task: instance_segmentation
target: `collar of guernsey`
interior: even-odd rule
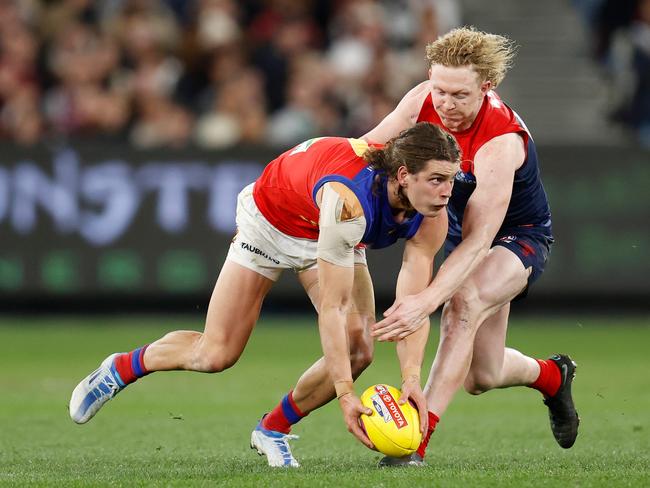
[[[316,202],[316,194],[322,185],[331,181],[338,181],[349,187],[355,194],[361,203],[366,221],[366,229],[361,243],[373,249],[379,249],[387,247],[393,244],[400,238],[410,239],[417,231],[424,217],[417,212],[412,216],[399,223],[395,221],[388,197],[387,188],[387,177],[382,172],[378,172],[368,167],[355,175],[352,179],[339,175],[328,175],[320,179],[313,188],[312,197]],[[377,176],[380,184],[374,189]]]

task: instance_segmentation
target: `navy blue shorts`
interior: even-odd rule
[[[505,247],[515,254],[520,260],[526,269],[531,268],[531,274],[529,275],[526,288],[517,298],[522,298],[526,296],[529,287],[541,276],[543,272],[550,253],[551,247],[554,241],[553,237],[547,233],[539,230],[539,228],[515,227],[516,228],[503,229],[499,232],[492,243],[492,247],[499,246]],[[454,236],[448,236],[445,242],[445,259],[460,242],[461,239]]]

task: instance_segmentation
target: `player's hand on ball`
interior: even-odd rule
[[[396,300],[392,306],[384,312],[384,319],[371,326],[371,334],[380,341],[395,341],[403,339],[420,328],[429,315],[426,309],[426,305],[418,295],[409,295]]]
[[[353,434],[357,439],[369,448],[374,450],[374,446],[361,427],[359,423],[359,418],[361,414],[371,415],[372,411],[363,405],[358,397],[353,393],[349,393],[339,397],[339,404],[342,410],[344,419],[349,432]]]
[[[402,384],[401,395],[398,404],[403,405],[410,400],[413,404],[414,403],[418,411],[420,422],[420,431],[423,435],[427,432],[428,424],[427,402],[420,385],[420,377],[413,375],[404,380]]]
[[[400,404],[402,393],[397,388],[384,384],[376,384],[366,389],[360,398],[361,403],[372,411],[371,415],[361,415],[360,421],[366,434],[379,452],[391,457],[401,457],[409,455],[416,451],[422,440],[419,415],[415,407],[409,403]]]

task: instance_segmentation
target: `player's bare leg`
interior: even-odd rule
[[[544,395],[544,402],[549,408],[549,415],[554,436],[559,445],[565,449],[573,445],[577,436],[579,420],[572,398],[571,388],[576,367],[574,362],[566,355],[556,355],[547,360],[536,359],[529,357],[514,349],[505,347],[505,341],[508,322],[509,303],[484,322],[475,337],[473,358],[469,373],[464,383],[464,387],[469,393],[478,394],[497,388],[524,385],[537,389]]]
[[[482,323],[521,292],[526,285],[529,271],[524,268],[520,260],[511,252],[503,247],[498,246],[491,249],[485,259],[444,307],[441,320],[441,334],[438,349],[430,373],[425,390],[428,401],[428,408],[439,416],[443,414],[456,392],[464,382],[470,369],[474,350],[474,339]]]
[[[336,395],[324,359],[320,358],[301,376],[295,388],[286,395],[273,411],[262,419],[252,434],[251,443],[260,453],[266,455],[270,466],[298,467],[299,463],[293,457],[286,441],[296,437],[289,434],[292,425],[298,422],[310,412],[332,400]],[[369,327],[374,321],[374,295],[367,267],[359,265],[355,267],[353,299],[352,309],[348,315],[347,326],[352,372],[354,379],[371,363],[373,350],[373,340],[369,333]],[[319,291],[317,269],[311,269],[300,274],[299,278],[317,311]]]
[[[374,321],[374,294],[370,277],[367,267],[360,265],[356,265],[355,272],[352,309],[348,315],[347,324],[351,363],[353,376],[358,377],[361,373],[372,361],[373,348],[374,344],[369,332],[369,327]],[[303,373],[289,396],[291,401],[303,416],[335,398],[335,391],[323,358],[321,358]],[[319,292],[317,270],[311,269],[300,274],[299,279],[309,296],[318,312],[318,296]],[[290,424],[275,427],[286,431],[290,428]]]
[[[427,405],[429,412],[429,429],[422,443],[416,452],[404,458],[385,458],[380,461],[380,466],[422,465],[429,439],[440,417],[445,411],[457,390],[461,387],[469,371],[474,351],[475,336],[483,323],[522,291],[526,285],[529,272],[515,255],[503,247],[494,247],[475,271],[443,308],[441,320],[439,345],[424,392],[427,398]]]
[[[188,331],[177,331],[171,332],[149,346],[144,355],[145,367],[150,371],[173,370],[185,370],[207,372],[217,372],[225,370],[237,362],[244,348],[258,319],[263,300],[273,284],[273,281],[251,270],[231,261],[226,261],[213,290],[208,309],[204,332]]]
[[[129,384],[150,372],[166,370],[185,370],[205,372],[218,372],[232,366],[240,356],[256,323],[263,299],[273,283],[267,278],[231,261],[226,261],[215,285],[209,305],[204,332],[190,331],[174,331],[151,344],[137,349],[130,353],[114,354],[105,359],[97,370],[80,382],[73,392],[70,403],[70,415],[75,422],[84,423],[91,419],[104,404]]]
[[[372,282],[366,266],[356,265],[355,271],[352,307],[347,318],[347,327],[352,373],[355,380],[372,362],[374,343],[368,328],[375,322],[374,309],[374,294]],[[321,407],[336,397],[334,388],[329,378],[329,373],[324,362],[324,358],[320,358],[299,379],[293,391],[293,398],[300,410],[307,413]],[[317,277],[310,274],[313,269],[301,275],[301,281],[318,311],[318,286]]]
[[[474,341],[472,360],[468,374],[464,382],[464,389],[471,394],[479,394],[495,388],[502,388],[521,385],[529,385],[535,381],[539,375],[540,367],[536,360],[514,349],[506,347],[506,338],[510,306],[509,302],[484,321],[477,331]]]
[[[439,417],[446,409],[461,384],[474,395],[490,389],[519,385],[529,385],[539,389],[536,384],[540,379],[540,361],[528,357],[513,349],[505,347],[505,343],[510,301],[525,288],[531,269],[526,269],[514,253],[497,245],[463,285],[459,291],[444,307],[441,320],[441,335],[437,353],[425,388],[430,416],[429,431],[416,454],[417,458],[384,464],[421,464],[432,430]],[[566,355],[548,361],[558,361],[566,366],[568,374],[554,397],[546,400],[550,410],[552,427],[557,440],[564,447],[570,447],[577,434],[577,415],[573,406],[570,389],[573,372],[570,359]],[[546,365],[552,367],[547,360]]]

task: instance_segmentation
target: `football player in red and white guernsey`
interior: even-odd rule
[[[462,162],[448,207],[449,231],[445,247],[447,257],[431,284],[421,293],[399,298],[384,314],[384,319],[372,326],[373,334],[381,340],[399,340],[415,332],[430,314],[443,305],[440,341],[425,389],[429,413],[429,430],[417,452],[404,459],[383,458],[381,465],[421,465],[427,444],[439,418],[445,411],[457,390],[462,386],[471,394],[479,394],[492,389],[524,385],[540,390],[548,407],[553,435],[563,448],[570,448],[576,439],[579,420],[572,398],[571,387],[576,365],[567,355],[555,355],[547,360],[533,359],[505,345],[510,302],[526,293],[530,284],[541,275],[553,241],[550,209],[541,181],[534,141],[520,117],[501,100],[494,90],[502,80],[514,57],[514,48],[510,39],[465,27],[453,30],[428,46],[429,78],[406,94],[394,111],[364,137],[367,141],[382,142],[420,121],[431,121],[455,137],[462,151]]]
[[[264,297],[285,268],[293,270],[317,309],[323,356],[301,376],[293,390],[253,430],[250,445],[266,456],[271,466],[298,467],[288,443],[290,427],[310,412],[337,397],[349,431],[368,447],[374,447],[359,425],[359,415],[370,412],[353,392],[353,380],[372,362],[373,342],[369,328],[375,318],[373,287],[366,264],[365,247],[380,248],[394,244],[400,238],[407,239],[396,287],[397,298],[423,291],[431,280],[434,254],[443,244],[447,231],[446,208],[461,155],[454,139],[435,125],[426,122],[407,129],[384,145],[370,147],[364,140],[329,137],[308,140],[272,160],[258,180],[244,189],[238,197],[237,232],[210,299],[204,331],[174,331],[147,346],[108,356],[97,369],[78,384],[72,395],[69,408],[72,419],[79,424],[89,421],[107,401],[135,380],[154,371],[175,370],[221,372],[237,362],[257,321]],[[426,406],[418,377],[429,329],[427,324],[396,346],[402,375],[402,403],[412,399],[419,407],[423,432],[426,428]]]

